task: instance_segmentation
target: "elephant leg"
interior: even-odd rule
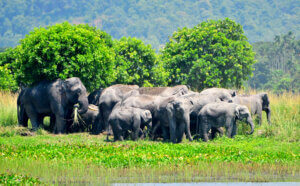
[[[28,127],[28,119],[29,119],[27,114],[23,105],[22,104],[19,108],[18,119],[19,125],[23,126],[24,127]]]
[[[262,114],[261,113],[257,115],[258,125],[261,126],[262,120]]]
[[[185,131],[186,127],[184,123],[181,123],[177,128],[176,133],[177,143],[180,143],[182,141],[183,135]]]
[[[231,118],[227,118],[225,124],[226,131],[226,135],[230,138],[232,137],[231,134],[232,134],[233,126],[233,122]]]
[[[55,131],[53,131],[57,134],[61,134],[66,132],[66,122],[63,116],[64,115],[59,114],[55,114],[55,121],[56,119],[55,127]]]
[[[166,126],[161,125],[162,133],[164,142],[165,140],[166,142],[169,138],[170,140],[170,137],[168,133],[168,130]]]
[[[235,136],[237,132],[237,129],[236,120],[233,124],[231,136],[231,138],[235,138],[233,137]]]
[[[190,126],[190,117],[188,113],[185,117],[184,126],[187,139],[189,139],[189,141],[193,141],[193,139],[191,135]]]
[[[26,111],[30,120],[32,125],[32,129],[35,130],[37,130],[39,126],[39,120],[38,116],[39,117],[38,115],[32,107],[31,105],[26,107]]]
[[[209,139],[208,135],[209,127],[209,122],[207,117],[206,116],[202,116],[201,119],[202,123],[201,124],[200,130],[201,128],[202,137],[203,141],[207,142]]]

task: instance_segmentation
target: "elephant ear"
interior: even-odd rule
[[[262,102],[262,103],[264,106],[268,106],[269,104],[269,99],[267,93],[261,93],[260,95]]]

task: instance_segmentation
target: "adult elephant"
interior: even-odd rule
[[[233,100],[231,99],[237,95],[237,92],[234,90],[227,89],[221,88],[209,88],[207,89],[206,89],[200,92],[201,95],[209,95],[218,97],[218,98],[222,100],[220,101],[233,102]]]
[[[242,105],[235,104],[235,103],[218,102],[216,103],[210,103],[204,106],[201,110],[198,115],[199,124],[200,122],[199,132],[201,136],[204,141],[208,141],[208,133],[210,129],[214,128],[216,129],[225,126],[226,130],[226,135],[231,138],[235,136],[237,131],[236,120],[241,120],[246,119],[246,122],[250,125],[251,129],[250,135],[251,134],[252,134],[254,130],[254,125],[252,120],[251,115],[247,107]]]
[[[140,93],[136,90],[140,87],[136,85],[130,85],[116,84],[104,89],[101,94],[98,105],[100,110],[101,119],[99,122],[95,122],[92,127],[92,133],[94,134],[98,134],[103,131],[109,129],[108,120],[109,116],[112,111],[113,107],[119,102],[128,97],[139,94]]]
[[[29,117],[33,128],[35,130],[42,124],[44,116],[52,116],[55,120],[54,133],[66,133],[66,119],[69,109],[73,109],[73,105],[79,104],[78,114],[82,114],[88,111],[88,102],[86,89],[79,78],[75,77],[64,80],[58,79],[54,81],[43,81],[32,87],[25,88],[19,95],[17,102],[18,112],[18,120],[20,125],[27,126],[27,121]]]
[[[165,97],[174,96],[176,97],[184,95],[188,93],[189,91],[187,86],[185,85],[176,85],[178,86],[170,87],[142,87],[138,89],[139,93],[142,94],[148,95],[161,96]]]
[[[130,107],[125,107],[118,105],[116,105],[113,110],[109,117],[108,121],[110,125],[112,128],[114,136],[114,141],[118,140],[123,141],[125,134],[129,131],[133,132],[132,133],[132,140],[137,140],[139,137],[139,133],[146,127],[148,128],[146,129],[151,129],[152,125],[152,116],[150,111],[148,110],[138,108]]]
[[[270,117],[271,119],[271,115],[270,102],[267,93],[258,93],[260,94],[252,95],[239,95],[233,98],[233,102],[239,104],[247,106],[250,111],[252,115],[257,115],[258,120],[258,124],[261,125],[262,115],[262,111],[265,111],[267,116],[267,120],[269,124],[271,124]]]

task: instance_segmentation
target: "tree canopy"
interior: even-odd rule
[[[105,33],[87,25],[72,25],[66,22],[43,28],[36,29],[20,41],[20,45],[15,48],[15,54],[14,67],[18,84],[32,85],[42,80],[54,80],[58,78],[65,79],[71,77],[79,77],[86,86],[88,90],[92,90],[101,86],[105,87],[115,80],[115,77],[113,71],[115,54],[112,48],[112,42],[110,37]]]
[[[203,22],[192,28],[187,28],[185,27],[173,33],[162,52],[162,59],[164,62],[166,70],[170,72],[171,85],[182,84],[187,84],[196,89],[202,89],[206,87],[220,86],[223,87],[239,87],[242,85],[242,81],[248,79],[252,72],[251,66],[255,62],[252,48],[243,32],[242,26],[229,19],[215,21],[211,20]]]
[[[150,45],[145,45],[141,40],[134,38],[129,37],[129,38],[124,37],[119,40],[116,40],[114,48],[116,53],[116,70],[117,74],[116,83],[129,84],[135,84],[141,86],[150,86],[167,85],[166,79],[167,75],[163,67],[162,63],[157,60],[157,56],[154,50]]]
[[[280,93],[284,91],[291,91],[300,92],[300,55],[299,57],[300,49],[300,40],[296,40],[295,36],[292,32],[288,32],[287,34],[275,36],[273,42],[259,42],[254,44],[253,47],[256,53],[256,58],[258,62],[254,66],[254,75],[248,82],[251,87],[257,89],[267,89],[275,91],[276,93]]]

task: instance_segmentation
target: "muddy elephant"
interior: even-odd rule
[[[233,98],[233,102],[239,104],[247,106],[250,111],[252,115],[257,115],[258,120],[258,124],[261,125],[262,117],[262,111],[265,111],[267,118],[268,123],[271,124],[270,118],[271,120],[271,115],[270,102],[267,93],[258,93],[260,94],[252,95],[239,95]]]
[[[237,131],[236,120],[242,120],[246,119],[246,122],[250,125],[251,129],[250,135],[254,132],[254,125],[252,120],[251,115],[247,107],[242,105],[240,105],[233,103],[219,102],[215,102],[217,103],[210,103],[204,106],[201,110],[198,115],[199,131],[200,135],[204,141],[208,141],[208,132],[213,128],[217,129],[221,127],[225,127],[226,129],[226,135],[231,138],[235,136]]]
[[[189,91],[187,86],[185,85],[176,85],[178,86],[170,87],[140,87],[138,90],[140,94],[151,95],[157,96],[161,96],[165,97],[174,96],[176,97],[184,95],[188,93]]]
[[[201,95],[206,95],[215,96],[222,100],[220,101],[233,102],[233,96],[234,98],[237,94],[238,93],[234,90],[227,89],[221,88],[209,88],[207,89],[206,89],[200,92]]]
[[[18,117],[19,124],[24,126],[28,126],[27,121],[30,118],[33,129],[36,130],[43,122],[43,118],[46,116],[52,116],[55,120],[54,133],[66,133],[66,117],[69,110],[73,108],[74,105],[78,103],[79,107],[78,112],[82,114],[88,111],[88,105],[87,92],[85,87],[79,78],[75,77],[64,80],[59,79],[51,82],[47,81],[43,81],[32,87],[29,87],[22,90],[17,99]]]
[[[103,131],[105,130],[109,130],[108,120],[109,116],[112,111],[113,107],[119,102],[128,97],[139,94],[140,93],[136,90],[140,87],[136,85],[128,85],[116,84],[104,89],[101,94],[100,98],[99,99],[99,104],[98,104],[100,112],[101,118],[100,122],[95,122],[92,127],[92,133],[94,134],[98,134]]]
[[[116,105],[113,110],[109,117],[108,122],[109,124],[112,128],[114,137],[114,141],[120,140],[122,142],[125,137],[127,132],[130,131],[131,133],[132,140],[138,140],[141,130],[142,132],[146,126],[148,128],[146,129],[151,129],[152,125],[152,116],[150,111],[148,110],[138,108],[130,107],[121,107],[120,105]]]

